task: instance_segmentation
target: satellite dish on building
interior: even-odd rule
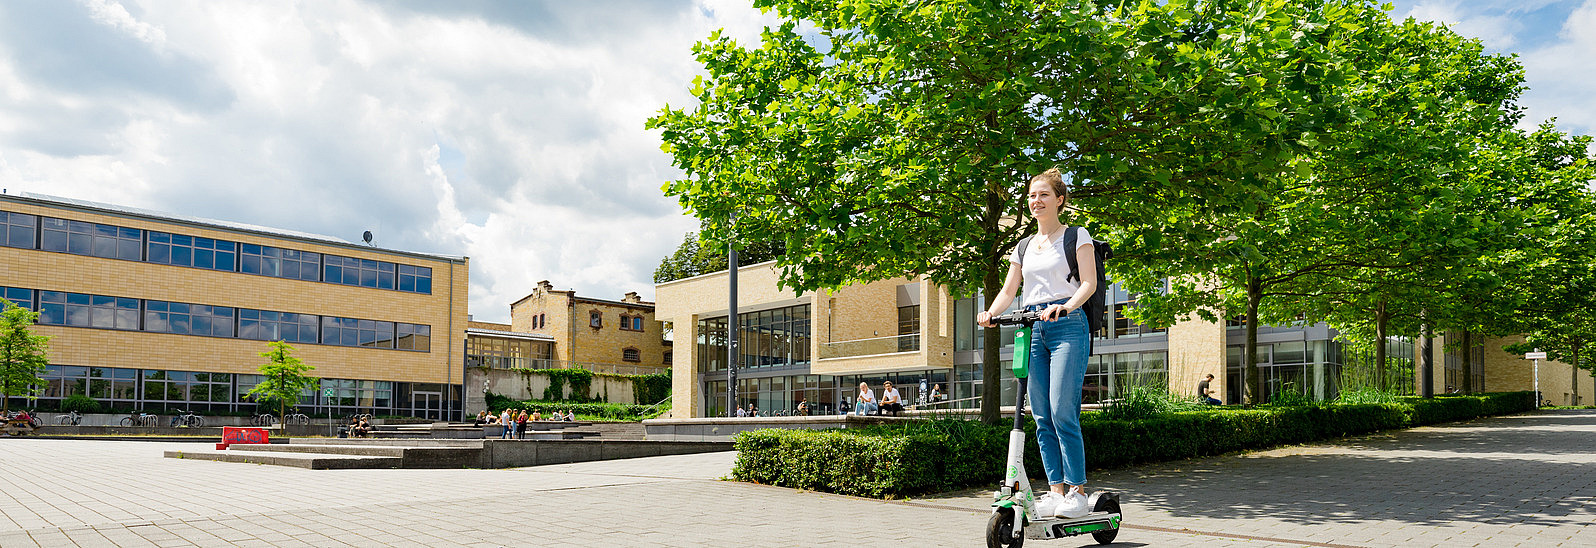
[[[369,245],[372,245],[373,235],[371,231],[368,230],[363,232],[363,241]]]

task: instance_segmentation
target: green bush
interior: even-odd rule
[[[942,419],[844,430],[796,430],[766,429],[740,433],[732,438],[738,452],[732,473],[734,480],[871,497],[897,497],[995,483],[1000,481],[1010,426],[990,426],[974,421]],[[1276,406],[1247,409],[1223,408],[1165,413],[1138,420],[1123,420],[1108,412],[1082,414],[1087,463],[1090,468],[1105,468],[1214,455],[1490,415],[1506,414],[1534,409],[1532,392],[1404,399],[1389,403]],[[1034,475],[1043,472],[1034,441],[1026,449],[1026,470]],[[1029,439],[1034,439],[1034,425],[1027,419],[1023,427]]]
[[[631,375],[634,392],[634,403],[641,405],[651,405],[662,401],[671,395],[671,375],[668,369],[665,374]]]
[[[1397,403],[1400,396],[1393,392],[1370,387],[1362,387],[1358,388],[1343,388],[1335,401],[1337,403],[1348,404],[1371,403]]]
[[[1120,420],[1139,420],[1163,414],[1201,409],[1204,404],[1191,397],[1168,393],[1167,387],[1159,386],[1134,385],[1125,389],[1120,398],[1112,402],[1101,413],[1106,418]]]
[[[61,412],[65,413],[75,411],[83,414],[96,413],[101,412],[102,408],[101,404],[97,400],[82,394],[75,394],[62,400],[59,408]]]
[[[485,396],[489,411],[495,413],[508,409],[525,410],[529,412],[535,411],[546,414],[556,411],[570,411],[584,418],[596,418],[604,420],[633,421],[649,418],[641,415],[648,406],[607,403],[583,403],[536,401],[518,401],[489,391]],[[656,412],[652,416],[656,416],[660,413]]]

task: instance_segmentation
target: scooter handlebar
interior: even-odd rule
[[[1040,311],[1016,311],[1005,314],[991,317],[990,322],[996,326],[1007,326],[1011,325],[1020,326],[1028,326],[1040,321]]]

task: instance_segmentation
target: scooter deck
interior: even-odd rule
[[[1028,539],[1050,539],[1074,536],[1105,530],[1119,528],[1122,517],[1120,513],[1094,512],[1078,518],[1053,518],[1035,521],[1026,524],[1024,536]]]

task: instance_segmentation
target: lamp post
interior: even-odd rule
[[[737,286],[738,262],[734,238],[728,238],[728,281],[729,289],[728,304],[728,369],[727,394],[728,402],[726,410],[728,418],[735,415],[737,395],[738,345],[738,303],[737,298],[738,290]],[[733,212],[730,218],[734,226],[736,216]]]

